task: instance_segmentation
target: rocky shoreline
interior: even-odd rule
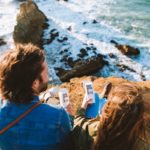
[[[14,29],[13,37],[15,42],[15,44],[20,43],[22,44],[31,42],[32,43],[44,48],[44,50],[46,46],[51,47],[54,43],[60,46],[59,53],[55,53],[54,63],[61,64],[59,65],[54,68],[61,81],[68,81],[73,77],[80,77],[84,75],[90,75],[93,73],[95,73],[101,69],[106,65],[110,65],[108,61],[106,60],[104,55],[100,53],[99,52],[93,43],[88,44],[83,42],[77,42],[81,44],[79,49],[77,50],[76,48],[77,54],[76,56],[72,55],[72,52],[70,40],[72,37],[66,36],[68,35],[63,35],[63,32],[58,30],[57,26],[53,25],[54,23],[49,19],[47,17],[38,7],[35,2],[29,1],[28,2],[22,3],[20,6],[20,11],[18,15],[17,16],[17,24]],[[118,50],[125,55],[129,56],[135,56],[140,55],[140,50],[129,45],[124,45],[120,44],[114,40],[109,41],[113,43]],[[128,70],[132,72],[136,72],[137,71],[133,69],[135,68],[130,68],[124,65],[120,64],[116,64],[116,65],[122,72],[126,70]],[[113,58],[117,57],[113,54],[111,52],[107,57]],[[65,30],[68,30],[69,34],[71,34],[72,26],[70,26]],[[49,27],[48,31],[49,31],[45,37],[44,34],[44,30]],[[145,81],[145,78],[143,74],[141,74],[141,79]],[[99,23],[95,20],[92,21],[93,25]],[[87,24],[87,22],[83,22],[83,26]],[[57,55],[60,55],[59,59],[58,60]]]

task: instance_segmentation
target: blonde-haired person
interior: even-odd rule
[[[91,100],[83,101],[81,108],[78,112],[78,114],[75,118],[74,123],[74,129],[72,133],[73,140],[75,145],[75,149],[82,150],[150,150],[150,145],[148,139],[146,138],[148,133],[146,134],[145,130],[145,126],[143,117],[144,111],[144,106],[143,101],[140,90],[136,85],[129,83],[123,83],[122,85],[118,85],[114,87],[108,97],[107,101],[102,110],[102,116],[94,119],[85,119],[85,111],[87,107]]]

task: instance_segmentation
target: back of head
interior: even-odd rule
[[[42,70],[43,69],[41,64],[44,62],[44,51],[39,48],[31,44],[26,44],[28,45],[19,45],[13,50],[8,51],[2,58],[1,56],[0,65],[0,93],[2,97],[10,101],[17,103],[27,103],[31,101],[33,97],[33,92],[31,86],[34,80],[39,77]]]
[[[94,149],[97,150],[131,150],[135,142],[138,135],[142,133],[143,129],[143,120],[144,106],[140,90],[135,84],[131,83],[124,83],[121,85],[119,85],[115,87],[114,88],[110,94],[107,102],[103,109],[102,116],[100,120],[100,126],[98,136],[95,145]]]

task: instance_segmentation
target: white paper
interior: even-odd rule
[[[87,94],[87,100],[90,99],[91,99],[93,104],[94,102],[95,104],[94,93],[93,85],[91,81],[84,81],[83,84],[85,91],[86,96]]]
[[[60,89],[59,93],[60,105],[65,108],[67,107],[69,103],[69,99],[68,90],[64,88],[62,89]]]

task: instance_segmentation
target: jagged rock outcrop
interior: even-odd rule
[[[134,48],[134,47],[128,45],[124,45],[120,44],[113,40],[111,40],[111,43],[115,44],[115,47],[119,50],[125,55],[131,56],[134,55],[132,56],[137,55],[141,54],[140,53],[140,50],[138,48]]]
[[[103,59],[103,56],[99,54],[99,56],[95,56],[87,59],[88,60],[80,60],[75,62],[74,63],[71,59],[70,62],[72,65],[73,66],[71,70],[66,70],[61,68],[57,68],[58,72],[58,76],[59,76],[61,81],[69,81],[71,78],[76,77],[80,77],[84,75],[88,75],[92,73],[96,72],[104,66],[105,62]]]
[[[32,43],[36,45],[41,46],[42,44],[42,39],[43,29],[47,27],[47,22],[46,24],[47,19],[45,15],[39,10],[37,5],[31,0],[28,0],[28,1],[21,4],[20,7],[20,11],[18,15],[17,16],[17,25],[15,26],[13,36],[15,43],[22,43],[22,44],[31,42]]]

